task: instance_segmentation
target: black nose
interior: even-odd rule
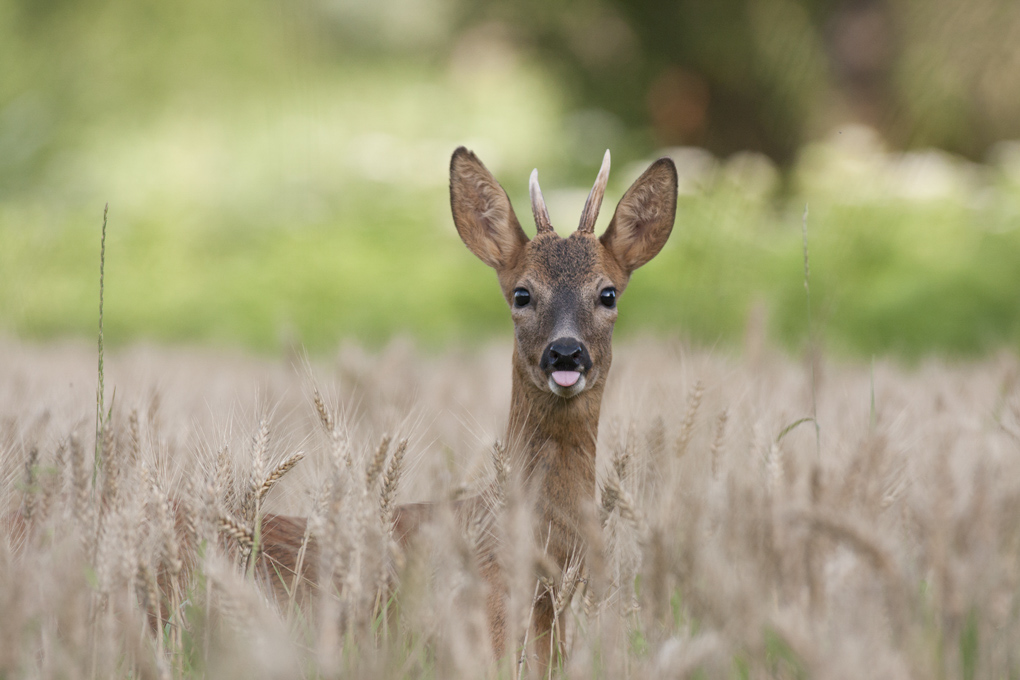
[[[587,351],[583,344],[575,338],[562,337],[555,340],[547,346],[540,363],[540,368],[545,371],[584,371],[591,368],[592,363]]]

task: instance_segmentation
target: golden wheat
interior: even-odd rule
[[[132,347],[105,356],[106,381],[118,394],[100,433],[98,461],[84,445],[95,406],[94,349],[83,345],[39,346],[0,342],[0,677],[528,677],[532,663],[515,652],[499,662],[486,657],[485,588],[477,546],[491,540],[508,577],[508,625],[521,641],[535,598],[535,573],[553,593],[556,619],[569,654],[553,672],[566,677],[748,677],[1000,678],[1020,674],[1020,380],[1020,362],[1010,353],[966,365],[929,360],[909,369],[881,359],[873,366],[824,361],[814,397],[805,365],[768,354],[746,361],[665,341],[636,341],[618,346],[603,406],[598,461],[601,498],[580,532],[589,548],[585,574],[572,567],[562,574],[532,544],[529,502],[514,485],[512,452],[497,442],[509,404],[509,350],[504,346],[428,356],[399,341],[373,355],[352,347],[301,372],[275,362],[223,353]],[[323,586],[300,596],[296,577],[283,601],[265,591],[266,573],[249,573],[236,558],[259,547],[255,519],[268,511],[309,517],[298,560],[313,561]],[[452,499],[461,488],[491,489],[492,520],[460,522],[440,509],[416,550],[404,555],[390,535],[395,505],[404,501]],[[821,424],[820,454],[813,431],[802,422]]]

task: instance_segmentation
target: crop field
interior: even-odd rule
[[[398,340],[377,351],[346,345],[330,359],[268,359],[211,350],[124,346],[104,357],[103,432],[96,438],[96,351],[86,343],[31,344],[9,339],[0,344],[0,496],[4,526],[0,547],[0,678],[530,677],[535,666],[516,651],[497,662],[486,653],[482,584],[470,548],[472,537],[440,519],[412,555],[397,550],[380,521],[380,505],[469,495],[495,477],[493,446],[502,435],[510,397],[509,345],[457,346],[434,352]],[[842,363],[820,356],[803,364],[773,352],[762,338],[750,337],[740,358],[666,339],[629,339],[617,345],[599,427],[597,527],[586,573],[552,584],[566,625],[566,655],[552,671],[559,678],[1005,678],[1020,675],[1020,455],[1020,362],[1010,353],[968,364],[926,360],[908,369],[887,361]],[[307,602],[281,602],[262,589],[263,574],[243,566],[252,518],[263,511],[304,514],[331,559],[337,583]],[[522,638],[534,587],[535,560],[519,527],[527,526],[526,503],[510,494],[500,520],[510,528],[503,558],[512,577],[512,617]],[[196,538],[197,550],[185,550],[183,534]]]
[[[437,678],[761,678],[1020,679],[1020,3],[1003,0],[759,0],[554,3],[481,0],[0,0],[0,679]],[[466,250],[451,216],[451,154],[462,145],[476,153],[506,192],[526,233],[534,234],[528,177],[537,169],[551,222],[562,236],[574,229],[607,148],[613,161],[595,234],[604,233],[627,188],[656,158],[671,157],[679,173],[675,226],[659,255],[636,273],[619,304],[614,357],[598,421],[597,484],[589,513],[574,513],[573,490],[549,483],[547,497],[530,497],[519,441],[507,436],[513,325],[492,270]],[[301,585],[273,555],[273,515],[292,515],[285,554],[322,577]],[[416,541],[405,546],[401,505],[424,501],[435,511]],[[492,658],[488,597],[506,605],[509,651]],[[529,638],[532,615],[553,608],[557,621],[549,640]],[[577,478],[591,469],[566,464],[544,479]],[[572,545],[587,553],[583,568],[564,557]],[[555,524],[570,540],[543,542]]]

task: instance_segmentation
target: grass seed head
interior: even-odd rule
[[[696,380],[689,393],[687,401],[687,407],[676,442],[675,449],[677,458],[683,457],[687,452],[694,430],[698,413],[701,403],[703,395],[703,386],[701,380]]]
[[[380,497],[380,517],[384,527],[390,527],[392,523],[393,502],[397,493],[399,482],[403,469],[403,460],[409,441],[405,438],[400,441],[383,476]]]

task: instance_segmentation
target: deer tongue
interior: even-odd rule
[[[580,379],[580,373],[576,371],[554,371],[551,375],[556,384],[562,387],[571,387]]]

